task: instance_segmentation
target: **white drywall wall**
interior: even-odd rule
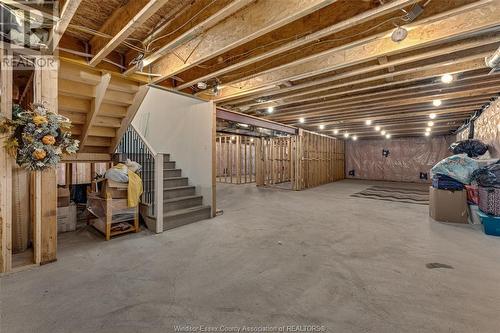
[[[140,132],[156,152],[170,154],[170,160],[176,162],[176,168],[182,169],[182,176],[189,178],[190,185],[196,186],[197,194],[203,195],[203,205],[212,205],[212,126],[213,103],[202,101],[151,86],[132,123],[136,130]]]

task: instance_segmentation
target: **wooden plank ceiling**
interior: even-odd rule
[[[450,134],[500,91],[500,74],[491,73],[483,60],[500,47],[500,0],[185,0],[80,0],[59,43],[61,56],[74,59],[101,70],[101,74],[93,77],[91,101],[107,110],[95,114],[89,105],[87,117],[80,117],[79,127],[84,145],[111,143],[113,136],[101,128],[119,128],[120,124],[112,119],[110,105],[126,100],[129,107],[139,87],[126,83],[127,92],[117,89],[119,76],[106,77],[102,70],[120,73],[121,77],[152,83],[215,101],[221,107],[331,135],[364,138],[380,137],[381,132],[395,136],[422,136],[430,126],[432,135]],[[390,38],[397,25],[407,30],[407,38],[397,43]],[[74,65],[65,64],[61,69],[61,80],[71,80],[65,72],[75,71]],[[60,105],[64,104],[70,85],[63,81]],[[74,89],[71,94],[86,94],[81,82],[73,82]],[[452,82],[444,83],[441,79],[444,74],[451,74]],[[126,98],[117,97],[119,93],[131,94]],[[117,96],[111,103],[110,95]]]

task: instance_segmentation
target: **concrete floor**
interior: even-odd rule
[[[447,225],[428,220],[427,206],[348,197],[353,193],[363,189],[374,182],[343,181],[300,192],[270,189],[258,189],[251,185],[222,185],[218,187],[219,207],[224,209],[224,215],[215,219],[189,225],[156,236],[146,232],[106,242],[87,232],[62,234],[58,262],[38,268],[5,276],[1,280],[1,332],[65,332],[175,332],[174,325],[239,326],[325,325],[327,332],[498,332],[500,325],[500,238],[487,236],[470,226]],[[426,264],[435,262],[454,267],[427,269]]]

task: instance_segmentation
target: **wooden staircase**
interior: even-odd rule
[[[114,152],[121,138],[135,115],[147,92],[148,88],[144,83],[123,77],[118,74],[111,74],[85,66],[67,59],[61,59],[58,80],[58,112],[72,121],[72,133],[75,138],[80,140],[80,155],[91,154],[105,158]]]
[[[211,207],[207,205],[203,205],[203,196],[197,195],[195,186],[191,186],[187,177],[182,177],[182,170],[176,168],[175,161],[170,161],[170,156],[164,153],[163,178],[163,231],[167,230],[198,221],[211,218]]]

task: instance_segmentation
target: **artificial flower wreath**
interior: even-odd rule
[[[29,170],[42,170],[56,166],[60,161],[63,154],[72,154],[77,152],[79,147],[79,141],[72,139],[71,130],[71,123],[69,119],[49,111],[43,104],[32,104],[31,110],[25,111],[16,104],[13,109],[13,120],[5,118],[0,120],[0,134],[7,134],[8,136],[4,143],[4,147],[9,155],[16,159],[18,165]]]

